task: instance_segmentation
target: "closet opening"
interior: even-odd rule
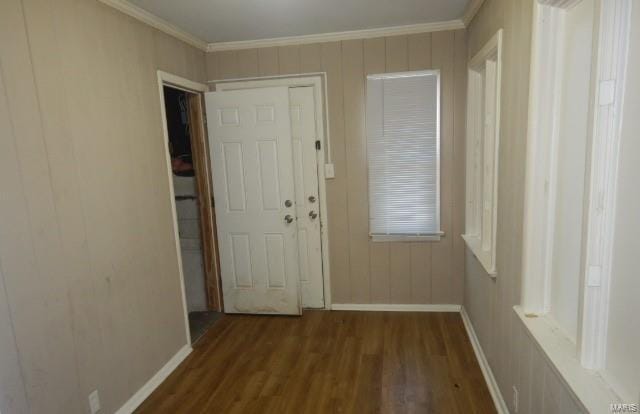
[[[182,280],[190,341],[194,343],[201,338],[221,315],[221,300],[218,281],[219,269],[217,258],[217,245],[215,235],[215,223],[210,178],[210,165],[206,140],[203,99],[203,93],[163,82],[162,91],[170,172],[173,188],[173,200],[175,207],[182,271]]]

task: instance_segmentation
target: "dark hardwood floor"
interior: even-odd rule
[[[459,314],[455,313],[431,313],[306,311],[302,317],[241,316],[224,315],[195,346],[193,352],[165,382],[138,408],[137,413],[448,413],[495,413],[495,409]]]

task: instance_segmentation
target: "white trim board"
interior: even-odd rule
[[[98,0],[101,2],[120,11],[125,14],[178,39],[183,41],[203,51],[207,51],[207,42],[200,39],[184,30],[179,28],[171,23],[133,4],[126,0]]]
[[[462,29],[466,27],[461,19],[447,21],[426,23],[370,29],[355,30],[316,34],[252,40],[208,43],[207,52],[244,49],[306,44],[357,39],[361,39],[390,36]]]
[[[490,366],[483,351],[470,319],[464,307],[461,307],[460,313],[466,330],[476,357],[478,361],[486,383],[493,400],[495,407],[499,414],[509,414],[509,411]]]
[[[596,25],[598,32],[597,61],[592,78],[595,88],[592,113],[591,160],[588,189],[589,201],[586,223],[586,243],[583,251],[585,255],[583,288],[582,317],[580,353],[582,365],[587,368],[605,370],[606,364],[609,313],[610,305],[610,286],[612,277],[614,242],[615,237],[618,170],[620,159],[620,146],[628,52],[632,25],[631,10],[635,1],[629,0],[601,1],[599,21]],[[630,399],[636,396],[623,396]]]
[[[189,345],[185,345],[152,377],[127,401],[114,414],[128,414],[133,413],[135,409],[139,407],[145,400],[186,358],[192,351],[192,347]]]
[[[461,308],[461,305],[453,304],[331,304],[331,310],[338,311],[375,311],[398,312],[460,312]]]

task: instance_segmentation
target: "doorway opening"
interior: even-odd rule
[[[209,174],[209,163],[206,139],[202,94],[207,88],[203,85],[196,90],[181,84],[180,78],[172,79],[168,74],[160,74],[161,84],[161,93],[170,177],[172,185],[172,200],[174,205],[176,236],[178,243],[177,249],[180,260],[182,284],[188,338],[193,344],[206,332],[221,315],[221,302],[219,290],[215,229]],[[163,78],[170,77],[171,82]]]

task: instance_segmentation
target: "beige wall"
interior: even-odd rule
[[[203,53],[93,0],[1,0],[0,5],[0,222],[0,408],[3,413],[87,413],[87,394],[99,388],[104,412],[114,412],[186,343],[169,194],[156,74],[157,68],[198,81],[205,80]]]
[[[464,304],[509,409],[513,411],[513,385],[519,390],[519,414],[560,414],[582,412],[582,408],[576,403],[571,393],[559,379],[514,312],[512,307],[520,303],[521,281],[521,259],[525,162],[532,13],[534,0],[487,0],[468,28],[469,56],[473,56],[500,27],[504,28],[503,61],[501,107],[501,125],[497,251],[497,278],[493,281],[470,252],[466,253],[466,264],[464,290]]]
[[[328,76],[328,96],[332,155],[335,166],[336,178],[327,181],[329,218],[332,303],[390,303],[399,304],[462,303],[463,249],[461,237],[464,217],[464,124],[466,81],[466,47],[464,30],[360,40],[210,53],[206,54],[208,80],[315,72],[326,72]],[[368,237],[368,207],[366,149],[364,125],[365,74],[426,69],[442,70],[442,226],[447,236],[437,243],[371,243]]]

